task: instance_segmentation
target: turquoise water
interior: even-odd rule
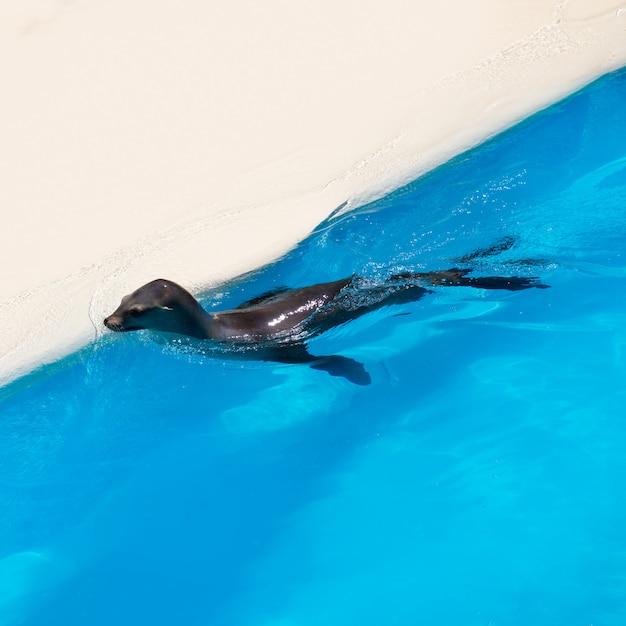
[[[312,341],[312,353],[340,353],[364,362],[374,382],[363,388],[304,366],[231,362],[178,353],[152,341],[147,334],[110,335],[24,389],[8,388],[0,407],[0,625],[57,626],[144,625],[336,626],[381,624],[614,626],[626,621],[626,71],[615,73],[385,198],[352,212],[339,212],[278,263],[206,295],[206,308],[231,306],[278,285],[300,286],[356,273],[376,279],[402,269],[443,269],[455,264],[448,261],[507,237],[516,239],[514,249],[474,263],[482,274],[539,276],[551,289],[507,292],[441,287],[418,302],[380,310]]]

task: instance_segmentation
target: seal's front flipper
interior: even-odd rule
[[[363,364],[353,359],[337,355],[332,356],[318,357],[310,364],[310,368],[327,371],[332,376],[336,376],[343,377],[355,384],[364,386],[371,384],[371,378]]]
[[[305,344],[293,344],[274,351],[265,357],[268,360],[292,364],[307,364],[314,369],[327,371],[332,376],[336,376],[343,377],[355,384],[364,386],[371,384],[371,378],[363,364],[353,359],[337,355],[327,356],[320,356],[310,355]]]

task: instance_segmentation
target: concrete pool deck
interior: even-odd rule
[[[0,384],[8,383],[41,364],[50,363],[89,343],[102,332],[101,319],[115,308],[123,295],[155,277],[168,277],[196,291],[259,266],[283,254],[344,201],[352,207],[383,194],[579,88],[600,75],[626,65],[626,0],[451,0],[439,4],[424,0],[287,2],[239,0],[229,3],[153,1],[31,0],[15,3],[0,3],[0,63],[4,94],[0,102],[2,243],[0,250],[3,273],[0,307]]]

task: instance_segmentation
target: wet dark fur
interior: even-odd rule
[[[430,286],[464,286],[485,289],[501,289],[515,291],[533,287],[546,288],[536,278],[510,277],[470,277],[471,269],[453,269],[429,272],[405,272],[391,276],[383,283],[376,285],[359,278],[351,277],[297,289],[281,288],[249,300],[235,309],[212,313],[205,312],[193,296],[182,287],[171,281],[160,279],[150,282],[124,298],[116,311],[104,320],[105,326],[114,331],[149,329],[213,341],[218,345],[237,347],[237,355],[242,358],[291,363],[308,363],[312,368],[324,370],[334,376],[343,376],[355,384],[366,385],[372,380],[362,364],[352,359],[336,355],[316,356],[309,354],[306,345],[308,339],[383,306],[415,301],[431,291]],[[470,254],[463,261],[495,254],[511,247],[512,243],[505,239],[493,247]]]

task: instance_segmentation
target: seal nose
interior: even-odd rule
[[[105,326],[106,327],[111,330],[118,330],[118,326],[113,318],[113,316],[109,316],[105,318],[103,322]]]
[[[112,314],[103,320],[104,325],[109,329],[115,332],[120,332],[126,330],[121,319],[114,314]]]

